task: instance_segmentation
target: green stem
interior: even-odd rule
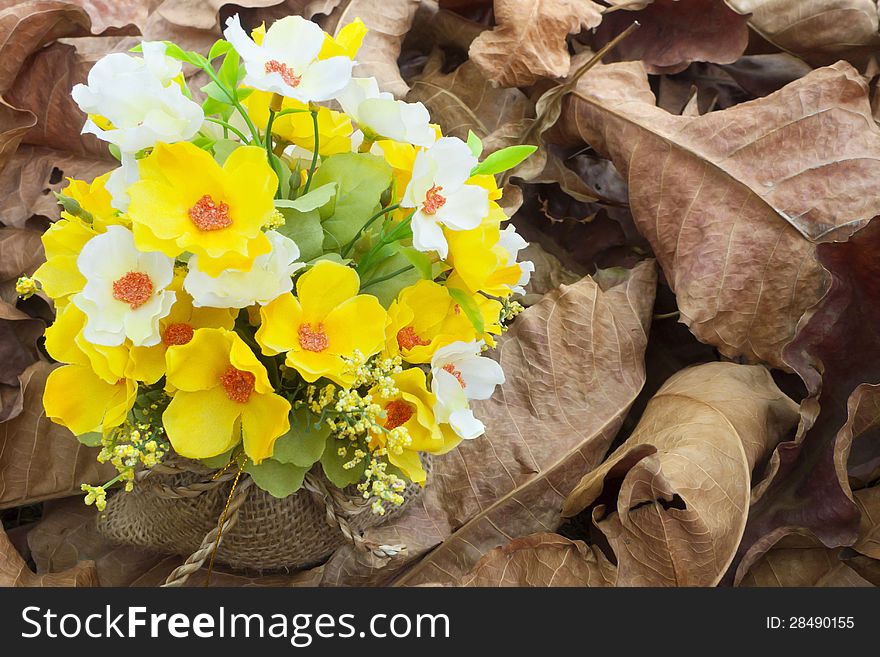
[[[389,274],[371,280],[361,286],[361,291],[371,286],[385,281],[393,278],[401,274],[411,270],[415,269],[415,265],[408,265]]]
[[[354,246],[357,241],[361,236],[378,218],[399,208],[399,204],[394,204],[384,208],[372,216],[358,231],[354,237],[344,248],[340,254],[342,258],[346,257]]]
[[[231,131],[239,137],[243,142],[247,140],[246,136],[240,131],[229,123],[225,121],[211,117],[205,117],[205,120],[212,123],[220,125],[226,130]]]
[[[284,109],[278,112],[277,113],[276,118],[291,114],[302,113],[310,111],[306,109],[301,109],[287,108],[289,109]]]
[[[357,268],[359,276],[363,276],[373,268],[372,260],[379,251],[385,246],[399,239],[409,227],[413,216],[416,212],[414,210],[387,234],[382,237],[379,241],[361,260],[358,264]]]
[[[314,173],[317,167],[319,147],[318,110],[311,110],[314,130],[314,150],[311,164],[307,175],[307,179],[303,190],[303,194],[308,193]]]
[[[253,137],[254,143],[258,144],[262,143],[259,133],[247,112],[238,99],[237,93],[235,89],[230,90],[219,78],[210,62],[201,67],[226,95],[229,99],[231,103],[241,115],[245,121]]]
[[[278,178],[278,182],[275,194],[275,198],[281,198],[280,189],[281,191],[282,177],[281,164],[279,160],[275,155],[273,151],[272,132],[272,127],[276,117],[276,113],[270,106],[269,111],[269,116],[266,128],[265,147],[269,164],[275,172]]]

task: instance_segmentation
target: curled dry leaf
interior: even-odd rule
[[[37,575],[32,572],[0,526],[0,587],[72,587],[87,586],[91,587],[99,585],[96,571],[93,562],[78,562],[70,569],[62,572],[42,575]]]
[[[397,62],[405,36],[412,26],[416,12],[420,5],[420,0],[384,0],[380,4],[374,0],[350,0],[347,4],[339,7],[330,14],[324,24],[326,30],[335,36],[341,28],[359,18],[370,27],[358,55],[354,75],[363,77],[372,76],[376,78],[380,88],[398,98],[404,98],[409,91],[409,87],[401,75]]]
[[[219,12],[224,5],[229,4],[226,0],[164,0],[157,9],[157,13],[170,22],[177,25],[204,30],[211,30],[219,27]],[[267,7],[279,4],[283,0],[238,0],[235,4],[243,8],[252,8]]]
[[[45,500],[80,494],[80,484],[85,483],[96,484],[105,482],[115,475],[115,468],[109,464],[97,464],[97,449],[84,447],[68,430],[50,421],[45,415],[42,403],[42,395],[46,378],[53,367],[41,360],[31,366],[29,379],[23,381],[23,409],[20,415],[0,425],[0,508],[19,506]]]
[[[445,135],[466,139],[469,129],[480,137],[485,137],[506,123],[516,122],[533,115],[533,103],[519,90],[492,87],[474,63],[468,60],[450,73],[442,73],[443,57],[440,49],[435,49],[425,66],[423,72],[412,80],[407,100],[411,102],[421,101],[428,109],[434,122],[441,126]]]
[[[833,280],[830,290],[810,316],[804,319],[796,337],[784,350],[785,360],[803,380],[810,395],[801,406],[802,418],[796,441],[781,444],[769,462],[767,479],[756,489],[748,526],[740,550],[740,572],[744,571],[785,534],[798,529],[809,530],[828,547],[850,546],[858,536],[859,511],[853,501],[848,480],[847,465],[851,443],[860,444],[861,436],[877,429],[876,389],[863,384],[880,385],[880,338],[876,330],[880,318],[876,301],[880,296],[880,266],[876,257],[880,244],[880,221],[875,220],[845,243],[819,245],[819,260],[830,272]],[[866,442],[868,454],[876,451],[871,440]]]
[[[530,86],[541,78],[561,78],[569,72],[570,59],[566,36],[595,27],[602,21],[601,6],[589,0],[495,0],[496,27],[479,35],[471,45],[469,53],[472,61],[483,70],[493,84],[507,87]]]
[[[584,512],[590,513],[594,524],[605,536],[618,561],[618,586],[711,586],[717,584],[734,558],[748,515],[752,470],[797,423],[797,405],[778,389],[766,368],[718,362],[691,367],[672,376],[652,398],[632,435],[601,466],[584,476],[565,501],[562,514],[568,517]]]
[[[874,191],[880,170],[880,129],[872,119],[865,83],[852,67],[843,62],[815,71],[767,97],[697,117],[674,116],[657,107],[640,63],[614,64],[595,68],[581,79],[575,93],[569,96],[555,136],[575,143],[582,140],[609,156],[629,184],[631,211],[640,230],[649,241],[678,300],[682,319],[699,339],[714,345],[727,357],[744,357],[784,367],[780,350],[794,335],[799,317],[820,299],[828,284],[827,275],[815,257],[816,242],[844,238],[880,212],[880,197]]]
[[[593,40],[594,48],[601,46],[635,21],[642,27],[613,51],[607,61],[642,60],[649,74],[676,73],[687,68],[690,63],[696,61],[726,64],[735,62],[744,52],[748,43],[748,17],[734,11],[721,0],[656,0],[638,11],[612,11],[605,16]]]
[[[462,578],[458,585],[469,587],[524,587],[599,587],[614,586],[617,570],[597,547],[587,545],[581,541],[572,541],[553,533],[539,533],[516,539],[504,546],[491,551],[480,560],[472,571]]]
[[[754,30],[770,42],[816,66],[832,64],[841,58],[862,65],[880,45],[880,36],[878,32],[878,7],[875,0],[726,0],[727,4],[741,13],[752,13],[749,22]]]
[[[424,494],[399,517],[366,533],[366,537],[381,544],[406,544],[407,554],[382,563],[345,546],[325,566],[323,584],[344,585],[388,582],[403,566],[416,564],[400,578],[400,584],[453,583],[470,570],[486,552],[519,536],[556,529],[560,521],[558,507],[583,470],[598,465],[644,381],[643,358],[656,283],[654,261],[644,261],[631,270],[608,270],[547,294],[541,302],[523,312],[501,340],[497,352],[508,379],[489,401],[475,403],[475,413],[486,425],[486,436],[463,444],[447,458],[437,460]]]

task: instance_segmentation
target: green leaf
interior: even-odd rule
[[[472,296],[463,291],[456,288],[447,287],[448,292],[454,301],[459,305],[473,325],[478,334],[483,334],[485,331],[484,321],[480,310]]]
[[[229,139],[220,139],[215,141],[213,145],[214,159],[222,166],[231,153],[241,145],[237,142]]]
[[[479,158],[482,153],[483,149],[483,145],[480,139],[473,131],[469,130],[467,137],[467,144],[472,153],[475,157]]]
[[[306,474],[310,468],[281,463],[273,459],[266,459],[259,464],[249,462],[244,468],[251,476],[257,486],[277,498],[286,498],[301,488]]]
[[[212,457],[201,459],[198,461],[209,468],[216,469],[220,469],[226,466],[230,462],[234,448],[233,448],[219,455]]]
[[[216,104],[223,105],[229,105],[231,101],[221,86],[212,81],[202,87],[201,90],[206,94],[209,99],[213,100]]]
[[[238,83],[240,60],[238,53],[234,51],[226,52],[223,62],[218,71],[218,78],[228,87],[230,91],[234,90]]]
[[[528,145],[519,145],[505,148],[491,154],[482,162],[477,165],[471,172],[472,175],[485,174],[495,174],[503,172],[513,168],[518,165],[538,149],[536,146]]]
[[[383,307],[388,308],[397,297],[399,292],[404,288],[414,284],[422,278],[418,269],[412,269],[387,280],[370,285],[363,290],[363,294],[370,294],[376,296]],[[374,280],[390,274],[406,267],[411,264],[407,256],[400,252],[399,245],[395,244],[397,252],[387,258],[374,268],[370,270],[369,279]]]
[[[275,201],[276,208],[289,208],[303,212],[308,212],[322,207],[328,203],[336,194],[337,188],[337,183],[332,182],[314,189],[294,200],[280,199]]]
[[[366,461],[362,460],[356,467],[347,470],[342,466],[352,459],[355,446],[359,444],[343,439],[335,439],[327,440],[325,451],[321,458],[321,464],[324,472],[330,482],[340,489],[360,481],[366,468]],[[346,456],[340,456],[338,452],[339,448],[344,446],[348,447]]]
[[[290,464],[305,468],[309,468],[321,458],[330,432],[330,427],[323,422],[316,428],[315,424],[318,419],[304,407],[292,412],[290,416],[291,429],[285,434],[277,439],[274,448],[272,459],[285,464]]]
[[[321,256],[323,252],[324,230],[321,223],[319,211],[315,209],[308,212],[302,212],[289,208],[278,208],[285,218],[285,224],[275,229],[280,233],[293,240],[300,249],[300,258],[304,263]]]
[[[316,172],[312,182],[312,186],[322,186],[334,182],[338,184],[335,205],[331,215],[326,208],[322,208],[322,221],[326,235],[324,245],[326,251],[338,250],[352,240],[360,229],[379,208],[380,196],[391,184],[392,170],[383,158],[367,153],[342,153],[326,158]]]
[[[89,432],[77,436],[77,440],[84,445],[91,447],[97,447],[101,445],[102,435],[100,432]]]
[[[434,264],[430,256],[426,253],[419,251],[412,247],[405,247],[401,246],[399,249],[400,253],[404,255],[410,263],[414,265],[421,278],[428,280],[433,280],[434,276]]]
[[[221,38],[214,42],[209,51],[208,59],[212,60],[220,56],[228,53],[232,48],[232,44]]]

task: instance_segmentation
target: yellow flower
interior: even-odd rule
[[[110,206],[111,197],[105,186],[108,174],[95,179],[92,183],[71,179],[63,194],[75,200],[92,218],[92,222],[86,222],[66,211],[61,211],[61,219],[54,223],[42,236],[46,260],[33,275],[40,283],[42,288],[55,302],[57,310],[67,305],[69,297],[81,291],[86,281],[76,265],[77,258],[84,245],[92,238],[105,231],[108,225],[128,225],[128,220]]]
[[[449,252],[446,260],[453,268],[453,272],[448,279],[448,284],[474,293],[481,292],[498,297],[509,297],[522,275],[522,270],[517,264],[509,265],[510,255],[500,244],[501,234],[500,225],[506,218],[502,210],[496,207],[490,210],[488,217],[476,229],[461,231],[444,230],[449,247]]]
[[[167,352],[167,381],[175,390],[173,398],[163,415],[163,424],[174,450],[182,456],[190,458],[207,458],[221,454],[243,442],[245,452],[256,464],[272,456],[275,440],[289,430],[290,403],[273,391],[265,368],[239,336],[224,329],[199,329],[187,344],[169,348]]]
[[[318,55],[318,59],[326,59],[337,56],[344,56],[354,60],[368,31],[367,28],[361,19],[357,18],[353,21],[340,29],[335,38],[327,34],[321,49]]]
[[[159,321],[161,338],[160,344],[150,347],[131,347],[130,354],[132,365],[131,370],[154,381],[165,374],[166,360],[165,355],[169,347],[187,344],[193,337],[196,330],[203,328],[221,328],[232,330],[238,310],[234,309],[203,307],[194,307],[192,298],[183,288],[184,271],[175,271],[175,277],[168,289],[176,292],[176,300],[168,315]]]
[[[306,110],[301,112],[284,115],[274,120],[272,128],[273,135],[309,151],[314,151],[314,128],[312,118],[308,110],[308,105],[292,98],[285,97],[281,106],[282,110],[291,109]],[[350,119],[342,113],[321,106],[318,112],[319,154],[324,157],[335,154],[351,151],[351,136],[353,129]],[[265,91],[255,90],[243,102],[249,115],[255,124],[261,126],[267,125],[269,114],[269,104],[273,94]]]
[[[137,391],[137,383],[129,379],[122,378],[115,382],[108,382],[94,373],[90,367],[79,364],[73,364],[60,367],[52,371],[47,379],[43,396],[43,402],[47,417],[64,426],[77,435],[110,428],[121,425],[134,404]]]
[[[189,251],[198,255],[200,269],[209,275],[216,276],[226,269],[249,270],[255,258],[270,251],[271,245],[261,229],[273,216],[277,177],[267,162],[265,151],[257,146],[240,146],[229,156],[222,167],[205,151],[188,142],[158,144],[150,155],[140,162],[141,179],[128,190],[131,201],[128,212],[132,222],[136,245],[143,251],[159,251],[173,258]]]
[[[389,308],[390,321],[386,335],[386,352],[391,356],[399,354],[406,361],[412,363],[429,363],[438,348],[455,341],[469,341],[480,338],[491,338],[488,333],[500,333],[498,323],[501,304],[482,295],[474,295],[473,300],[481,312],[486,330],[485,334],[478,334],[471,321],[449,293],[447,287],[431,281],[421,280],[413,285],[403,289]]]
[[[266,355],[287,352],[286,365],[296,369],[308,383],[325,376],[344,387],[354,380],[354,374],[346,360],[359,351],[364,358],[380,352],[384,341],[387,313],[374,295],[357,295],[361,284],[358,275],[353,269],[334,262],[324,260],[319,262],[297,280],[297,297],[288,292],[261,309],[262,324],[255,337]]]
[[[389,463],[399,468],[412,482],[425,483],[426,475],[419,458],[419,452],[443,454],[455,448],[462,440],[446,425],[439,425],[435,419],[433,409],[436,399],[426,386],[426,374],[420,369],[414,367],[394,375],[393,378],[399,393],[392,397],[384,396],[378,386],[369,391],[374,401],[383,409],[385,416],[382,426],[389,431],[399,427],[405,428],[410,438],[409,445],[395,445],[384,431],[371,434],[370,449],[387,447]]]

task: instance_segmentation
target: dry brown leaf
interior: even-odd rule
[[[82,483],[100,484],[114,476],[115,468],[109,464],[97,464],[97,449],[84,447],[68,430],[50,421],[45,415],[42,403],[42,395],[46,379],[53,366],[41,361],[31,366],[32,374],[23,386],[23,412],[17,417],[0,425],[0,509],[78,494]]]
[[[10,304],[15,304],[17,297],[15,290],[15,283],[20,275],[32,275],[36,269],[45,259],[41,238],[41,233],[37,231],[0,227],[0,300]]]
[[[558,127],[572,141],[583,140],[610,157],[629,183],[631,211],[641,232],[648,238],[678,299],[682,319],[700,340],[715,345],[727,357],[743,356],[782,366],[781,349],[794,335],[798,319],[824,294],[829,278],[815,257],[815,242],[845,237],[880,212],[880,197],[873,192],[880,169],[880,130],[872,119],[864,81],[846,62],[816,71],[765,98],[698,117],[673,116],[657,107],[642,66],[636,62],[596,67],[580,80],[577,93],[569,97]]]
[[[653,74],[681,72],[693,61],[732,64],[742,55],[748,44],[748,17],[734,11],[721,0],[656,0],[640,10],[627,6],[631,11],[615,11],[606,14],[593,39],[593,48],[597,49],[635,21],[639,21],[641,28],[612,51],[606,61],[642,60],[648,72]]]
[[[601,7],[590,0],[495,0],[495,17],[497,25],[493,30],[484,32],[475,39],[469,51],[471,60],[485,72],[487,78],[494,84],[507,87],[530,86],[541,78],[561,78],[569,72],[570,60],[566,36],[595,27],[602,21]]]
[[[519,538],[486,554],[469,574],[463,577],[459,585],[467,587],[600,587],[614,586],[617,574],[615,566],[611,564],[597,547],[587,545],[581,541],[572,541],[556,534],[542,533]]]
[[[400,579],[403,584],[452,583],[469,571],[486,552],[517,537],[540,531],[553,531],[560,522],[558,507],[582,471],[599,463],[644,381],[643,358],[656,281],[653,261],[644,261],[631,270],[608,270],[552,292],[516,320],[495,351],[508,377],[490,401],[475,403],[475,413],[486,423],[486,436],[463,444],[446,458],[438,459],[423,496],[398,518],[365,534],[381,544],[404,543],[408,549],[406,555],[383,563],[346,547],[336,553],[326,565],[323,582],[329,586],[386,582],[404,566],[436,547]]]
[[[749,22],[752,28],[770,42],[816,66],[830,65],[840,59],[848,59],[860,65],[880,46],[880,36],[878,32],[878,7],[875,0],[726,0],[727,4],[739,12],[752,14]]]
[[[420,4],[420,0],[384,0],[380,4],[374,0],[349,0],[348,4],[333,11],[323,24],[323,28],[335,36],[341,28],[359,18],[366,24],[369,29],[357,57],[358,64],[353,71],[356,76],[365,77],[372,76],[376,78],[381,89],[401,99],[408,93],[409,87],[401,75],[397,62],[403,41],[411,27]]]
[[[219,12],[224,5],[229,4],[226,0],[164,0],[156,11],[160,15],[168,21],[177,25],[203,30],[211,30],[219,27]],[[238,0],[235,4],[243,8],[254,8],[267,7],[279,4],[282,0]]]
[[[752,567],[737,585],[744,587],[864,587],[873,585],[863,578],[840,558],[841,549],[832,550],[825,547],[815,538],[797,534],[790,534],[783,538]]]
[[[409,102],[421,101],[428,109],[434,122],[440,125],[446,135],[466,139],[469,129],[482,139],[506,123],[516,122],[533,115],[533,103],[519,90],[492,87],[472,61],[467,61],[450,73],[442,72],[443,56],[439,49],[435,49],[425,66],[423,72],[412,80],[410,91],[406,97]]]
[[[632,435],[598,468],[584,477],[564,502],[563,513],[567,518],[587,510],[617,556],[619,586],[711,586],[718,583],[733,559],[745,528],[749,505],[752,470],[798,422],[797,405],[777,388],[768,371],[762,367],[716,362],[685,369],[670,378],[652,398]]]
[[[70,569],[63,572],[41,575],[37,575],[32,572],[0,526],[0,587],[61,587],[98,586],[99,583],[93,562],[79,562]]]

